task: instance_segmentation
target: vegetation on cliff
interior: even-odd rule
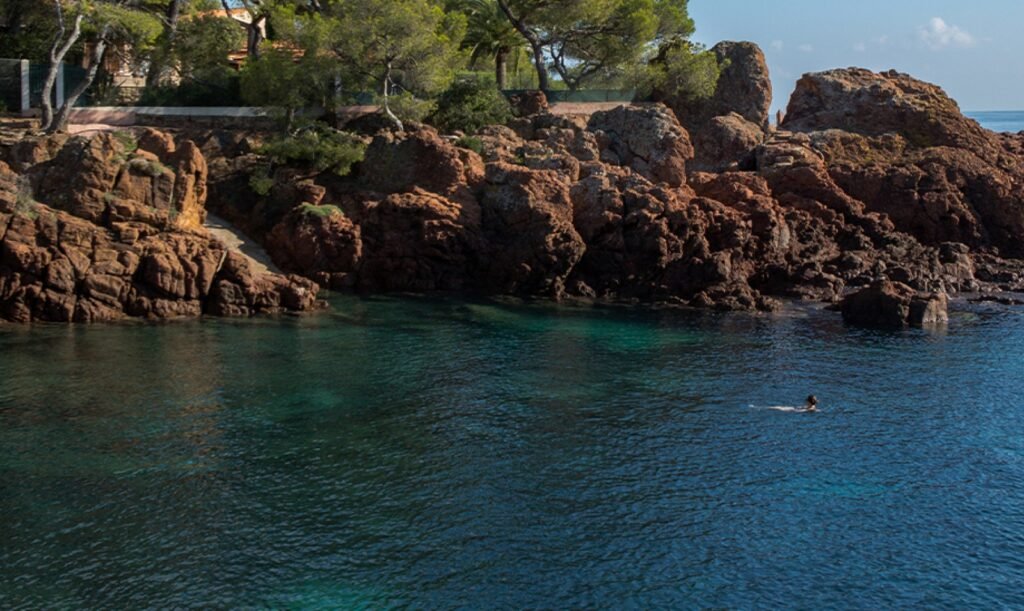
[[[481,70],[493,74],[492,88],[558,89],[613,88],[666,91],[699,99],[713,94],[719,71],[718,58],[688,40],[695,30],[684,0],[373,0],[69,0],[48,2],[0,0],[0,56],[23,57],[51,65],[46,88],[52,90],[60,62],[84,63],[90,70],[69,94],[69,102],[56,109],[44,108],[43,129],[63,131],[69,108],[89,90],[99,100],[111,94],[112,66],[145,75],[143,102],[205,105],[246,104],[281,107],[291,118],[299,107],[329,109],[371,96],[398,126],[407,118],[418,120],[431,114],[438,99],[460,75]],[[450,94],[445,111],[435,117],[451,114]]]

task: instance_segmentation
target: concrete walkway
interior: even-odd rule
[[[133,126],[176,127],[192,125],[212,127],[217,126],[233,126],[242,128],[257,125],[271,117],[267,109],[255,107],[85,107],[72,110],[70,117],[72,133],[99,131]],[[588,116],[596,112],[632,104],[627,102],[602,102],[564,103],[551,104],[550,113],[558,115],[581,115]],[[337,109],[338,116],[351,119],[378,112],[378,106],[349,106]]]
[[[274,264],[265,251],[257,244],[239,231],[225,220],[212,214],[208,214],[205,226],[209,232],[231,250],[239,253],[246,257],[255,272],[263,274],[271,273],[278,274],[283,273]]]

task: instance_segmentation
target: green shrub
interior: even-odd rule
[[[455,144],[459,147],[471,150],[479,154],[483,154],[483,143],[481,139],[471,136],[465,136],[458,139]]]
[[[246,62],[240,72],[240,92],[245,103],[252,106],[274,107],[286,112],[289,116],[296,111],[306,105],[309,99],[309,76],[302,66],[296,64],[292,53],[285,49],[271,49],[264,52],[258,62],[251,60]]]
[[[336,130],[321,124],[317,124],[294,135],[278,137],[267,142],[259,149],[260,153],[269,157],[273,163],[304,166],[320,172],[331,171],[340,176],[346,176],[350,171],[352,166],[363,159],[367,145],[353,134]]]
[[[18,215],[34,220],[38,218],[38,209],[39,203],[34,200],[31,183],[27,177],[21,176],[16,180],[17,192],[14,212]]]
[[[209,70],[192,76],[175,85],[164,85],[147,88],[143,93],[139,101],[140,106],[202,107],[211,106],[242,106],[243,102],[241,94],[240,77],[238,72],[229,68],[218,68]]]
[[[138,142],[134,134],[128,131],[116,130],[111,134],[123,147],[128,155],[129,154],[134,153],[138,148]]]
[[[473,134],[485,126],[506,123],[513,117],[511,105],[497,88],[493,78],[473,77],[459,78],[439,97],[437,110],[432,117],[432,123],[440,129],[447,132],[462,131],[468,134]]]
[[[129,162],[129,167],[133,170],[139,173],[148,175],[154,178],[156,178],[166,173],[172,172],[169,168],[158,161],[154,161],[143,157],[134,157]]]
[[[339,207],[332,205],[322,205],[318,206],[304,202],[299,208],[300,214],[309,215],[322,218],[343,214]]]
[[[267,168],[262,168],[255,172],[250,176],[249,183],[250,188],[259,196],[264,197],[269,194],[275,183],[274,178],[270,176]]]
[[[434,101],[420,99],[408,92],[403,93],[389,97],[389,106],[392,112],[403,122],[422,123],[435,111],[436,105]],[[376,102],[379,106],[383,107],[383,101],[379,98]]]

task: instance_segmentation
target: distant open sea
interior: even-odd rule
[[[965,115],[976,120],[984,127],[991,130],[999,132],[1017,132],[1024,131],[1024,111],[979,111],[975,112],[964,112]]]

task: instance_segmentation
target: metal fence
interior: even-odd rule
[[[0,59],[0,107],[9,112],[19,112],[24,113],[41,107],[43,89],[49,70],[49,64],[16,59]],[[86,70],[81,67],[65,64],[61,68],[51,94],[51,102],[55,107],[63,103],[64,97],[86,78]],[[79,100],[76,106],[86,106],[90,104],[90,96],[88,91]]]
[[[32,108],[40,108],[42,99],[42,90],[49,71],[49,66],[44,64],[36,63],[31,63],[29,69],[29,86],[30,104]],[[56,86],[51,93],[51,104],[56,105],[57,95]]]
[[[23,68],[26,62],[16,59],[0,59],[0,110],[8,112],[21,112],[25,110],[24,93],[24,81]]]
[[[89,88],[76,102],[77,107],[117,105],[128,107],[137,105],[186,106],[194,107],[235,106],[243,105],[236,78],[226,88],[218,84],[190,83],[187,88],[184,84],[157,99],[148,99],[154,96],[143,97],[143,91],[137,87],[104,86],[100,82]],[[11,112],[24,112],[41,107],[43,87],[49,66],[43,63],[31,63],[24,60],[0,59],[0,110]],[[550,90],[545,92],[549,103],[598,103],[638,101],[638,92],[633,89],[576,90]],[[65,65],[53,91],[53,105],[58,106],[86,77],[87,71],[79,66]],[[358,105],[371,105],[377,102],[373,93],[360,93],[349,96],[351,103]],[[525,89],[503,90],[504,95],[510,97],[530,91]]]

